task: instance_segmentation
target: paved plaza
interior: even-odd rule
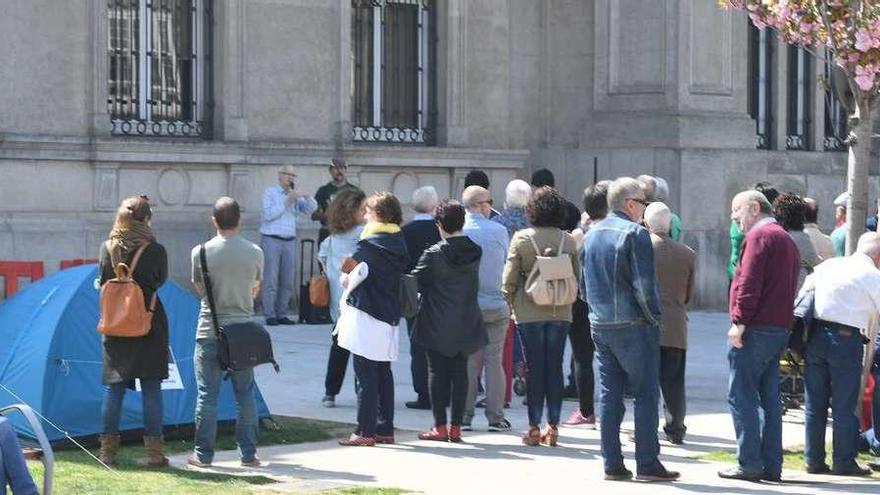
[[[603,482],[598,430],[562,427],[558,448],[521,446],[519,435],[527,426],[526,407],[516,398],[507,412],[515,430],[508,433],[488,433],[480,409],[474,421],[475,432],[465,434],[466,445],[419,441],[415,433],[432,425],[431,412],[405,409],[403,403],[414,398],[409,371],[408,341],[402,337],[400,361],[394,363],[397,445],[371,448],[339,447],[335,441],[261,448],[259,454],[265,465],[254,471],[238,467],[237,452],[219,452],[212,470],[226,473],[263,474],[282,482],[265,488],[296,493],[348,486],[392,487],[429,494],[539,493],[549,488],[599,494],[612,493],[700,493],[785,494],[878,493],[880,484],[875,480],[806,475],[803,471],[784,471],[784,483],[751,483],[722,480],[715,473],[726,465],[694,459],[704,453],[735,448],[733,429],[726,402],[727,374],[726,347],[727,314],[691,312],[687,378],[688,402],[688,433],[685,445],[677,447],[661,442],[662,460],[668,468],[682,472],[681,480],[675,483]],[[353,372],[350,368],[336,408],[328,409],[320,406],[329,340],[329,326],[298,326],[273,328],[276,355],[283,370],[278,376],[268,366],[259,368],[257,380],[273,414],[353,423],[356,413]],[[784,441],[786,446],[803,445],[802,412],[796,411],[785,416]],[[624,447],[628,467],[634,471],[633,444],[628,441]],[[622,437],[626,441],[632,428],[630,403]],[[563,405],[563,418],[576,407],[576,402],[566,401]],[[185,457],[177,456],[171,462],[182,466]]]

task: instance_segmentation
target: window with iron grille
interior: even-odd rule
[[[211,44],[210,19],[211,0],[110,0],[108,4],[108,107],[114,135],[207,137],[209,132],[210,66],[209,48]]]
[[[788,47],[788,72],[786,149],[793,150],[805,150],[809,149],[810,126],[812,122],[812,106],[813,72],[812,55],[802,48],[794,45]]]
[[[749,86],[748,97],[749,113],[756,123],[756,147],[760,149],[771,149],[773,119],[772,92],[772,74],[775,38],[771,30],[767,29],[759,30],[749,22]]]
[[[371,142],[432,144],[434,140],[435,92],[434,76],[435,58],[435,0],[352,0],[352,135],[354,141]]]
[[[846,80],[834,76],[835,67],[833,66],[831,61],[826,61],[824,74],[826,83],[824,95],[825,101],[825,111],[824,120],[825,136],[823,146],[824,151],[845,151],[847,147],[844,142],[848,133],[847,122],[847,110],[839,99],[840,90],[845,90]],[[837,86],[842,83],[844,86],[842,89]]]

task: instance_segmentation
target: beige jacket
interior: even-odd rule
[[[564,237],[562,253],[570,256],[574,272],[580,280],[581,271],[574,237],[555,227],[526,228],[516,232],[511,240],[503,274],[502,291],[512,310],[514,321],[519,324],[543,321],[572,321],[571,305],[551,307],[535,305],[525,293],[525,282],[534,265],[537,255],[529,238],[534,237],[536,244],[546,253],[556,254],[561,241]]]
[[[654,249],[655,271],[658,283],[662,308],[663,322],[660,345],[664,347],[687,349],[687,319],[686,306],[689,302],[694,290],[695,266],[695,254],[693,250],[684,244],[674,241],[667,234],[659,235],[651,233],[651,239]]]

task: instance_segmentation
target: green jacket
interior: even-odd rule
[[[729,233],[731,245],[731,252],[727,269],[728,277],[731,281],[733,279],[740,256],[741,252],[741,246],[745,236],[739,228],[736,222],[732,220],[730,226]]]

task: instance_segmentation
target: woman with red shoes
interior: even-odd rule
[[[418,436],[423,440],[461,442],[461,427],[468,385],[467,357],[488,343],[477,299],[479,262],[482,254],[481,247],[461,233],[465,219],[465,208],[455,200],[446,200],[435,209],[435,217],[442,240],[424,252],[412,273],[417,278],[421,297],[420,308],[415,320],[412,339],[427,350],[430,398],[434,417],[434,427]],[[447,408],[451,404],[451,418],[447,418]]]

